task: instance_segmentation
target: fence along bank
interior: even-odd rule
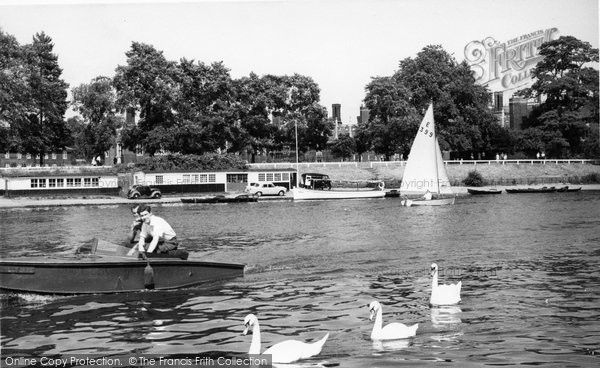
[[[237,170],[225,171],[147,171],[138,171],[131,173],[117,173],[113,168],[81,167],[61,167],[52,169],[44,168],[0,169],[0,195],[9,196],[48,196],[71,195],[120,195],[125,196],[130,186],[136,184],[144,184],[159,188],[163,194],[175,194],[217,192],[230,192],[243,191],[249,183],[271,182],[290,189],[296,179],[296,170],[290,168]]]

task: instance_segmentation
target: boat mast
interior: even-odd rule
[[[433,113],[433,104],[431,101],[430,106],[430,107],[432,111],[432,115],[433,137],[434,142],[433,146],[434,152],[435,167],[435,171],[436,183],[438,197],[440,194],[439,171],[438,168],[437,152],[437,148],[439,145],[437,141],[436,129],[435,125],[435,121]]]
[[[298,136],[297,121],[298,120],[294,119],[295,127],[295,135],[296,155],[296,188],[299,188],[299,168],[298,149]]]

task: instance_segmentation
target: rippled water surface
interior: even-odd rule
[[[396,199],[306,202],[265,201],[247,204],[200,205],[158,205],[153,212],[169,220],[194,258],[247,264],[245,277],[222,283],[174,291],[149,291],[124,294],[59,297],[9,294],[1,295],[1,354],[54,355],[95,352],[106,354],[149,353],[166,355],[211,352],[243,353],[248,351],[251,336],[242,336],[244,318],[249,312],[257,315],[261,324],[263,348],[287,338],[310,340],[331,334],[320,355],[307,361],[311,365],[354,367],[389,367],[401,365],[433,365],[445,361],[454,366],[513,365],[598,366],[600,350],[600,193],[592,192],[459,197],[455,205],[435,208],[402,208]],[[129,206],[78,207],[0,210],[0,253],[5,256],[69,253],[77,246],[95,237],[118,243],[124,238],[130,223]],[[383,322],[420,323],[416,338],[382,343],[371,343],[368,303],[376,299],[383,304]],[[441,282],[463,281],[462,302],[454,307],[433,308],[427,304],[431,288],[428,271],[431,263],[438,262]]]

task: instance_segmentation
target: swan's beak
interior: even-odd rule
[[[245,328],[242,334],[244,335],[248,335],[247,334],[249,330],[249,325],[247,324],[245,324]]]
[[[370,309],[370,313],[369,320],[372,321],[375,314],[375,313],[374,309]]]

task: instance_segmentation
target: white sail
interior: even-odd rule
[[[437,139],[432,104],[430,104],[420,125],[413,143],[411,149],[403,175],[401,189],[401,194],[420,194],[424,193],[428,190],[433,193],[444,194],[448,194],[452,193],[450,184]]]

